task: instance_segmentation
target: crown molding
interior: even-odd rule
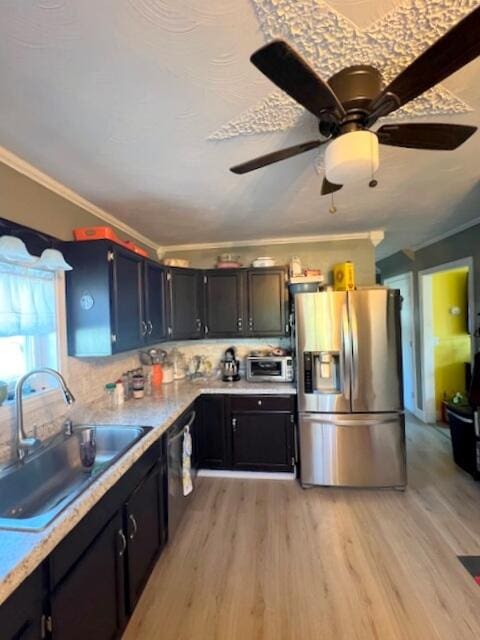
[[[437,235],[426,241],[420,244],[412,246],[413,251],[417,251],[427,247],[440,241],[457,234],[472,227],[476,226],[480,224],[480,217],[476,217],[471,220],[448,231],[441,234]]]
[[[158,247],[158,243],[156,243],[114,216],[81,196],[74,191],[40,170],[2,146],[0,146],[0,162],[6,165],[53,192],[90,213],[96,217],[114,226],[157,252]]]
[[[480,217],[476,217],[471,220],[448,231],[437,235],[424,242],[405,249],[395,250],[378,259],[379,262],[392,256],[398,253],[404,253],[409,259],[414,260],[415,256],[414,254],[418,251],[457,234],[474,226],[480,225]]]
[[[181,251],[187,251],[254,246],[272,245],[301,244],[319,242],[326,242],[350,240],[370,240],[375,247],[384,239],[384,230],[373,230],[375,231],[338,234],[328,234],[305,236],[266,238],[223,242],[201,243],[187,244],[167,245],[158,247],[157,252],[158,257],[161,258],[168,252]]]

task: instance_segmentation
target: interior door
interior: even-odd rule
[[[295,296],[296,330],[298,373],[298,405],[300,411],[339,412],[350,412],[351,408],[350,399],[350,369],[351,351],[346,292],[301,293]],[[311,391],[307,390],[305,371],[307,363],[308,354],[312,354],[312,359],[323,353],[336,355],[339,369],[338,376],[339,383],[337,391],[332,393],[325,392],[319,389],[314,385]]]
[[[301,482],[303,486],[315,485],[365,487],[403,487],[406,483],[405,438],[404,414],[352,414],[348,415],[308,413],[299,415],[299,427],[301,474]]]
[[[206,271],[205,276],[205,328],[209,338],[232,337],[241,337],[246,334],[244,304],[245,276],[244,272],[236,270],[220,270]]]
[[[405,408],[412,412],[416,411],[416,386],[415,363],[415,345],[413,299],[413,286],[412,273],[410,272],[390,278],[385,279],[384,283],[387,287],[400,290],[401,298],[401,323],[402,345],[403,381],[403,392]]]
[[[403,410],[400,313],[400,296],[397,290],[379,288],[361,290],[348,293],[348,307],[351,330],[352,352],[351,382],[352,412],[391,412]]]

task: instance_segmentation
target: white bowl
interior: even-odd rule
[[[257,257],[252,263],[253,268],[254,267],[270,267],[275,266],[275,259],[271,257]]]

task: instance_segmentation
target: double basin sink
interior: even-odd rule
[[[35,531],[42,530],[130,448],[149,431],[152,427],[116,426],[89,426],[82,425],[74,427],[71,435],[59,435],[25,460],[17,463],[0,474],[0,529]]]

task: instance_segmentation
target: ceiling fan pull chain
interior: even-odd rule
[[[371,179],[369,182],[369,187],[373,188],[377,186],[379,182],[375,179],[374,174],[374,170],[373,149],[373,142],[371,138],[370,140],[370,144],[371,164]]]
[[[332,191],[331,196],[331,205],[329,209],[329,213],[334,214],[337,212],[337,209],[334,202],[334,194]]]

